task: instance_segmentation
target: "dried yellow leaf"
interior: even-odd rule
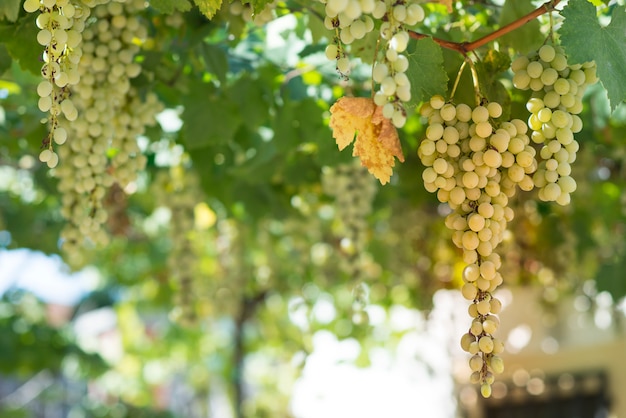
[[[330,108],[331,115],[330,126],[333,131],[333,135],[340,150],[342,150],[355,140],[353,151],[353,156],[358,156],[362,163],[382,184],[386,184],[390,179],[395,162],[394,157],[403,163],[404,159],[397,131],[389,119],[383,117],[381,107],[375,105],[372,99],[366,98],[342,97]]]

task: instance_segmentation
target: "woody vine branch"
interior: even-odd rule
[[[456,51],[464,55],[506,34],[515,30],[542,15],[550,12],[554,10],[561,0],[550,0],[533,11],[522,17],[483,37],[471,42],[455,42],[433,37],[431,39],[444,48]],[[430,36],[413,31],[409,31],[410,37],[414,39],[422,39]]]

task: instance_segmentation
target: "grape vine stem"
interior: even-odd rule
[[[432,37],[434,41],[444,48],[456,51],[466,56],[467,53],[495,40],[504,35],[515,30],[529,22],[546,13],[552,12],[561,0],[550,0],[545,3],[533,11],[491,33],[471,42],[455,42]],[[422,39],[431,36],[413,31],[409,31],[410,37],[414,39]]]

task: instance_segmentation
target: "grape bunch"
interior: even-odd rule
[[[142,99],[135,87],[131,86],[130,80],[140,74],[141,66],[133,60],[140,47],[136,44],[147,37],[146,28],[135,14],[147,6],[140,0],[129,0],[125,2],[108,2],[93,7],[91,14],[98,19],[89,22],[83,32],[82,55],[77,67],[81,82],[72,87],[72,99],[78,110],[78,117],[73,121],[62,121],[61,126],[69,134],[68,145],[60,149],[61,164],[54,174],[59,179],[58,188],[62,195],[62,214],[68,221],[62,233],[63,249],[71,265],[82,265],[84,243],[96,246],[107,244],[108,236],[102,227],[108,217],[102,203],[107,189],[115,182],[125,189],[136,177],[137,173],[144,168],[146,161],[137,144],[137,137],[143,133],[146,125],[155,124],[155,114],[162,109],[155,95],[149,94]]]
[[[406,112],[403,103],[411,100],[411,88],[410,81],[406,75],[410,63],[405,53],[409,42],[410,37],[406,28],[416,25],[424,19],[424,11],[418,3],[408,2],[394,2],[388,6],[386,12],[381,16],[375,14],[374,16],[383,20],[380,28],[382,56],[376,63],[373,69],[372,79],[379,86],[374,96],[374,102],[379,106],[383,106],[383,116],[391,120],[394,126],[401,129],[406,123]]]
[[[562,206],[570,203],[570,195],[577,187],[575,180],[571,176],[571,165],[575,160],[579,145],[573,135],[582,130],[582,121],[578,115],[583,109],[582,98],[587,86],[597,82],[595,62],[572,65],[568,63],[562,48],[546,44],[537,51],[525,56],[521,56],[514,60],[511,68],[514,73],[513,83],[516,88],[523,90],[533,90],[532,96],[527,103],[527,108],[531,114],[528,120],[528,124],[532,131],[531,138],[533,142],[543,145],[540,151],[541,162],[533,178],[535,184],[539,189],[538,197],[544,201],[555,201]]]
[[[366,315],[364,309],[367,303],[367,292],[363,283],[364,277],[366,246],[368,241],[368,227],[367,216],[371,213],[373,201],[377,190],[375,182],[364,167],[357,163],[341,165],[333,168],[325,167],[322,177],[322,184],[324,192],[335,199],[336,218],[338,222],[338,234],[342,237],[340,243],[341,253],[339,268],[351,277],[355,285],[354,289],[353,316],[359,323]]]
[[[418,155],[425,168],[423,175],[424,187],[431,192],[436,193],[439,201],[448,205],[451,210],[445,221],[446,226],[453,231],[452,239],[454,244],[462,250],[464,263],[462,295],[471,302],[469,313],[473,319],[470,329],[461,339],[461,347],[472,355],[469,362],[472,373],[471,380],[475,383],[481,383],[481,393],[486,397],[490,396],[494,374],[503,372],[503,362],[499,355],[503,350],[503,342],[493,336],[499,325],[500,302],[492,293],[504,281],[498,270],[501,266],[501,257],[494,251],[503,238],[507,225],[514,217],[513,209],[508,205],[509,199],[515,195],[517,187],[527,191],[533,188],[532,174],[537,167],[534,150],[527,135],[528,128],[525,122],[518,120],[506,121],[498,124],[494,121],[502,115],[502,108],[498,103],[492,102],[472,108],[465,104],[453,105],[437,94],[421,107],[421,115],[427,119],[426,138],[419,144]]]
[[[329,60],[337,60],[337,69],[339,73],[345,75],[349,73],[350,69],[350,61],[346,52],[344,45],[350,45],[356,40],[363,39],[366,35],[374,30],[374,21],[371,15],[375,10],[379,2],[373,1],[357,1],[332,0],[326,1],[320,0],[325,6],[325,16],[324,25],[329,30],[335,31],[335,35],[334,42],[328,45],[326,49],[326,55]]]
[[[39,96],[38,106],[41,111],[49,114],[45,121],[49,127],[49,133],[43,141],[39,159],[51,168],[55,168],[59,161],[59,155],[55,152],[53,144],[62,145],[67,141],[68,133],[60,124],[60,116],[64,117],[71,122],[77,119],[78,112],[70,96],[69,87],[77,84],[81,78],[77,67],[82,54],[80,46],[82,40],[81,33],[89,16],[90,9],[81,3],[68,0],[26,0],[23,5],[24,9],[30,13],[40,12],[36,19],[36,24],[39,29],[37,36],[37,42],[45,49],[42,56],[43,64],[41,70],[42,80],[37,87],[37,92]]]
[[[416,25],[424,19],[424,11],[420,5],[411,0],[388,1],[378,0],[320,0],[325,6],[325,27],[336,32],[335,40],[326,49],[326,55],[328,59],[337,61],[337,70],[345,76],[350,70],[350,61],[344,45],[350,45],[356,40],[361,39],[374,30],[376,21],[380,21],[380,45],[372,76],[373,80],[378,86],[374,99],[376,104],[383,107],[383,115],[392,121],[395,127],[402,127],[406,122],[406,112],[402,103],[411,100],[410,82],[406,74],[409,64],[408,59],[405,54],[410,37],[406,28]]]
[[[341,244],[342,253],[346,256],[341,265],[343,271],[354,277],[359,275],[359,255],[365,252],[367,241],[367,216],[372,212],[372,205],[376,192],[376,185],[368,171],[358,163],[341,165],[334,168],[324,168],[322,182],[324,192],[335,199],[336,218],[339,222],[339,233],[342,237]]]

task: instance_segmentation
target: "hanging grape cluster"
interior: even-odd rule
[[[490,395],[495,373],[501,373],[503,369],[502,359],[498,356],[503,350],[503,343],[493,336],[499,325],[500,302],[492,293],[504,281],[498,270],[501,265],[500,256],[494,252],[514,214],[508,203],[515,193],[518,186],[526,190],[533,189],[531,174],[536,170],[535,151],[530,145],[526,124],[521,119],[496,124],[495,120],[501,116],[503,108],[497,103],[493,102],[472,108],[465,104],[446,103],[442,96],[435,96],[422,106],[421,113],[428,120],[425,139],[419,144],[418,155],[426,168],[423,173],[424,186],[428,191],[437,193],[438,199],[449,206],[452,211],[446,218],[446,226],[452,230],[454,244],[463,251],[463,258],[467,265],[463,272],[464,285],[462,289],[462,295],[472,303],[468,311],[473,319],[469,332],[462,337],[462,348],[471,354],[470,365],[473,372],[471,380],[482,385],[481,392],[486,396]]]
[[[193,237],[195,217],[194,210],[202,195],[198,178],[192,170],[187,170],[182,166],[174,166],[167,172],[160,172],[154,181],[152,189],[157,201],[157,205],[170,209],[169,234],[170,247],[168,253],[167,264],[171,282],[176,292],[176,308],[174,312],[175,319],[184,325],[193,325],[197,319],[196,309],[195,305],[197,300],[195,280],[198,274],[198,254],[194,246]]]
[[[484,103],[474,108],[464,104],[446,103],[442,96],[434,96],[421,108],[421,114],[428,119],[425,139],[420,143],[418,154],[425,167],[423,174],[424,186],[430,192],[437,193],[438,201],[448,204],[452,212],[446,217],[446,226],[453,231],[453,243],[463,251],[464,268],[462,294],[470,302],[469,313],[473,319],[469,330],[461,339],[461,347],[470,354],[471,382],[480,383],[483,396],[490,397],[494,374],[502,372],[504,366],[500,354],[503,350],[503,343],[493,336],[499,325],[498,315],[502,304],[492,293],[504,281],[500,273],[501,261],[499,255],[494,252],[514,214],[508,203],[518,187],[526,192],[539,187],[539,199],[565,205],[570,202],[570,195],[577,187],[570,174],[578,146],[573,134],[582,130],[582,120],[576,115],[582,111],[582,99],[586,86],[597,81],[595,64],[569,65],[561,48],[545,44],[538,51],[518,58],[512,63],[513,83],[518,89],[534,91],[526,107],[531,114],[527,122],[518,119],[496,122],[503,111],[498,103]],[[534,147],[534,143],[541,146],[539,154]]]
[[[595,63],[591,62],[583,64],[569,65],[561,47],[546,44],[537,51],[525,56],[518,57],[512,64],[514,86],[519,89],[534,91],[527,103],[527,109],[531,114],[527,123],[533,131],[531,135],[532,141],[542,146],[540,153],[541,161],[533,179],[535,184],[539,189],[538,198],[544,201],[555,201],[562,206],[570,203],[570,195],[576,188],[576,182],[571,176],[571,165],[575,160],[579,145],[573,135],[582,129],[582,121],[577,115],[583,110],[582,99],[587,86],[597,81]]]
[[[80,76],[78,66],[82,53],[80,46],[82,39],[81,35],[90,12],[90,8],[83,3],[67,0],[26,0],[23,5],[24,9],[30,13],[39,13],[36,19],[36,23],[38,28],[37,41],[44,49],[42,57],[43,61],[41,72],[43,79],[37,86],[37,92],[39,96],[38,106],[41,111],[48,114],[45,120],[49,128],[49,133],[43,141],[39,159],[51,168],[56,167],[60,159],[54,148],[54,144],[61,145],[67,141],[68,133],[60,124],[62,116],[69,121],[77,120],[78,112],[70,96],[69,87],[79,84]]]
[[[357,164],[344,164],[333,168],[326,168],[323,174],[322,182],[325,193],[335,198],[336,218],[340,220],[342,237],[341,246],[344,253],[350,256],[342,268],[350,275],[357,274],[359,267],[354,257],[364,252],[367,241],[367,216],[372,212],[372,204],[376,191],[375,183],[365,168]]]
[[[340,263],[341,270],[347,273],[355,281],[355,310],[362,310],[365,306],[366,293],[362,282],[363,278],[362,255],[366,253],[366,247],[368,240],[367,216],[371,213],[373,200],[376,193],[376,184],[365,168],[357,164],[345,164],[332,168],[326,168],[323,174],[322,183],[325,193],[335,198],[336,217],[340,222],[340,233],[342,237],[340,244],[342,257]]]
[[[424,19],[424,11],[420,5],[410,0],[389,1],[377,0],[320,0],[325,6],[325,25],[327,29],[334,30],[336,34],[334,42],[327,46],[326,54],[329,59],[337,61],[337,70],[345,76],[350,71],[350,60],[345,47],[362,38],[375,29],[375,20],[380,21],[380,40],[372,76],[374,82],[378,86],[374,98],[376,105],[383,107],[383,115],[399,128],[406,124],[406,111],[403,104],[411,99],[410,82],[406,74],[409,64],[406,52],[410,37],[407,28],[414,26]]]
[[[142,98],[136,88],[132,86],[130,80],[140,74],[141,66],[133,60],[139,49],[137,42],[146,38],[146,28],[136,16],[137,12],[145,8],[145,4],[140,0],[129,0],[125,2],[110,2],[93,7],[91,14],[98,19],[83,30],[82,54],[76,68],[81,81],[71,88],[72,99],[78,113],[74,120],[60,120],[59,125],[68,135],[68,144],[59,150],[61,162],[54,174],[59,180],[58,188],[62,195],[62,214],[68,221],[62,233],[63,249],[72,264],[81,265],[84,244],[103,245],[108,241],[108,236],[103,227],[108,215],[102,204],[107,189],[116,182],[123,188],[136,179],[137,173],[144,168],[146,160],[138,146],[137,139],[145,130],[145,126],[155,124],[155,115],[162,107],[154,94],[148,94]]]

